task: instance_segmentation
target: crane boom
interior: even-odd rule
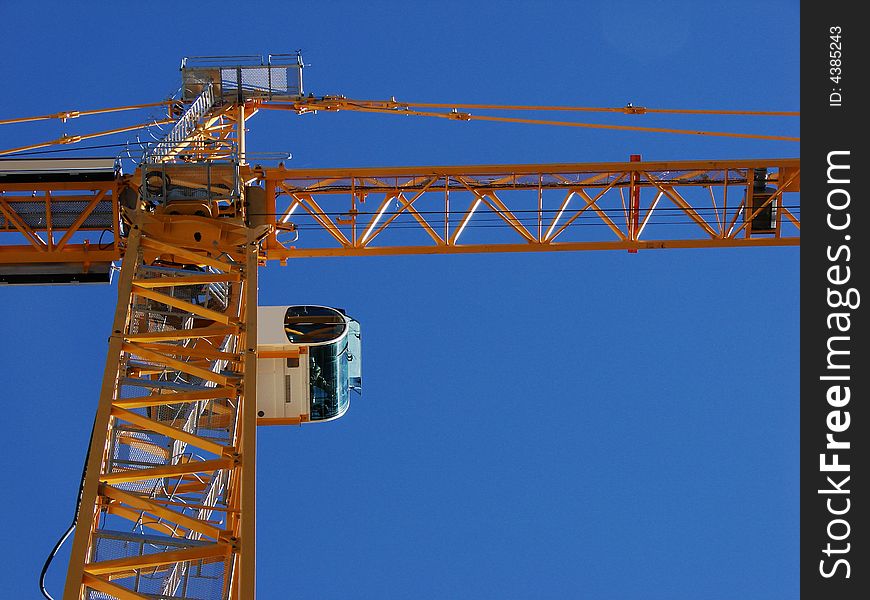
[[[738,160],[443,166],[319,169],[262,168],[223,161],[209,161],[208,183],[202,175],[192,186],[214,196],[218,182],[247,181],[242,204],[248,224],[272,226],[273,231],[265,241],[262,259],[283,261],[302,257],[493,252],[733,247],[800,245],[800,162],[799,158]],[[141,193],[143,177],[157,168],[167,182],[191,179],[189,164],[141,168],[132,175],[105,182],[0,181],[0,231],[5,239],[0,248],[0,266],[24,268],[34,263],[75,264],[83,267],[118,259],[125,250],[120,221],[118,197],[127,190],[134,195]],[[80,239],[86,231],[111,233],[108,242]],[[68,217],[73,202],[84,207],[75,219]]]
[[[297,257],[621,249],[738,247],[799,244],[800,213],[794,192],[799,192],[800,159],[770,159],[766,160],[698,161],[336,169],[315,170],[251,169],[251,178],[263,181],[265,193],[261,207],[249,200],[249,220],[274,224],[277,232],[266,243],[267,258],[281,260]],[[293,243],[281,243],[281,233],[295,235]],[[479,221],[486,235],[468,232]]]

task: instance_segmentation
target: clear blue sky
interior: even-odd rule
[[[260,428],[258,475],[258,582],[260,599],[402,598],[791,599],[798,597],[799,252],[797,248],[307,260],[261,270],[260,304],[324,304],[344,307],[363,323],[364,393],[336,423],[298,428]],[[799,110],[799,2],[752,1],[714,5],[685,2],[121,3],[0,2],[1,118],[160,100],[178,88],[181,56],[305,51],[307,91],[361,98],[526,104]],[[0,356],[5,382],[4,536],[8,548],[0,567],[4,598],[37,598],[36,581],[45,556],[70,519],[97,397],[116,294],[114,286],[0,289]],[[292,167],[621,161],[636,153],[648,160],[797,157],[798,144],[417,119],[348,113],[302,116],[260,113],[250,122],[252,150],[293,152]],[[0,129],[0,148],[10,147],[131,122],[129,116]],[[711,118],[636,122],[715,130],[774,131],[768,122]],[[52,569],[48,587],[59,596],[68,554],[62,553]],[[797,123],[786,121],[776,131],[796,136]]]

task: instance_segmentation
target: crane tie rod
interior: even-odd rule
[[[155,121],[104,131],[94,133],[78,135],[63,135],[58,139],[10,149],[0,150],[0,156],[56,145],[60,145],[71,144],[98,137],[143,129],[156,125],[170,123],[174,122],[173,118]]]
[[[154,107],[171,105],[175,101],[169,100],[164,101],[135,105],[97,109],[78,111],[80,110],[72,110],[46,115],[23,117],[12,119],[0,120],[0,125],[12,124],[54,119],[60,119],[63,123],[70,119],[86,116]]]
[[[800,142],[800,137],[725,132],[588,123],[481,115],[459,112],[456,108],[475,108],[491,110],[527,110],[548,111],[617,112],[628,114],[662,113],[677,114],[708,114],[762,116],[799,116],[800,112],[776,111],[739,111],[660,109],[650,109],[628,105],[622,108],[522,106],[472,104],[399,103],[394,100],[384,101],[360,101],[337,97],[325,97],[321,99],[308,98],[292,103],[259,102],[258,106],[265,109],[293,110],[300,114],[320,110],[332,111],[349,110],[364,112],[432,117],[466,121],[474,120],[601,129],[728,137]],[[414,110],[410,107],[431,108],[449,108],[451,112],[434,112]]]
[[[340,98],[341,101],[374,108],[396,109],[413,107],[418,108],[468,109],[489,110],[548,111],[585,112],[600,112],[630,114],[645,114],[649,113],[678,114],[733,115],[766,116],[783,116],[796,117],[800,116],[800,111],[759,111],[737,110],[695,109],[661,109],[636,106],[630,103],[623,107],[590,107],[568,106],[479,104],[457,103],[398,102],[394,98],[388,101],[356,100]],[[334,100],[334,97],[326,97],[325,100]]]

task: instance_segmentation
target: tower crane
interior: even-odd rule
[[[247,148],[246,124],[260,110],[283,110],[301,114],[342,110],[469,121],[474,119],[721,136],[736,134],[479,115],[476,111],[534,109],[643,115],[658,111],[632,105],[608,109],[442,104],[306,96],[302,84],[303,61],[299,53],[262,57],[201,57],[182,60],[182,96],[166,102],[165,135],[145,148],[134,171],[125,174],[114,159],[33,158],[25,152],[135,130],[135,126],[0,151],[0,280],[12,284],[108,282],[117,278],[118,298],[80,497],[64,599],[253,598],[255,594],[255,466],[257,425],[307,424],[341,417],[361,383],[360,324],[342,310],[319,306],[257,306],[258,266],[310,257],[622,250],[796,246],[800,244],[800,163],[798,158],[646,161],[635,155],[627,162],[298,169],[262,165]],[[484,216],[501,226],[483,241],[468,241],[468,225]],[[96,111],[68,112],[0,122],[76,118],[104,112],[154,107],[155,103]]]

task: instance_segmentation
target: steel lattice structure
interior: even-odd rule
[[[577,250],[731,247],[799,244],[800,212],[795,192],[799,191],[800,167],[798,159],[644,162],[531,165],[512,165],[309,170],[268,169],[251,172],[265,184],[266,200],[258,219],[274,224],[277,234],[266,244],[269,259],[286,260],[294,257]],[[747,203],[757,172],[771,173],[766,183],[776,182],[777,188],[760,202]],[[775,216],[772,226],[753,230],[753,220],[767,208]],[[488,230],[485,236],[470,231],[479,221]],[[282,243],[291,233],[296,240]]]
[[[415,109],[448,106],[303,97],[300,55],[295,62],[221,65],[182,62],[183,99],[141,106],[168,105],[171,127],[161,141],[148,149],[135,173],[85,177],[78,173],[58,178],[38,164],[0,168],[0,267],[27,278],[28,269],[70,267],[77,282],[95,267],[122,259],[116,308],[64,595],[65,600],[172,598],[249,599],[255,596],[255,519],[257,267],[267,261],[314,257],[507,252],[792,246],[800,245],[800,162],[798,158],[700,161],[586,163],[400,167],[297,170],[247,164],[245,122],[261,108],[293,111],[348,110],[471,119],[466,112],[427,113]],[[0,152],[6,154],[79,140],[61,139]],[[6,122],[81,116],[75,111]],[[601,109],[642,115],[647,108]]]
[[[254,473],[256,424],[255,385],[257,241],[249,228],[228,223],[148,217],[139,214],[128,237],[119,284],[119,298],[93,434],[77,532],[64,597],[105,598],[185,597],[240,598],[253,596],[253,551],[243,555],[242,546],[254,547]],[[189,234],[191,226],[211,248],[209,253]],[[183,267],[190,264],[205,265],[198,270]]]

